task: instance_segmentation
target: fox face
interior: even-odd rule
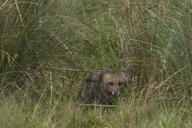
[[[122,89],[126,87],[127,85],[127,79],[126,75],[127,76],[125,72],[121,71],[109,71],[103,74],[103,76],[102,81],[100,85],[102,90],[102,92],[105,97],[109,97],[118,98],[121,93]]]

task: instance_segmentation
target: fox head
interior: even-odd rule
[[[109,97],[118,98],[121,93],[122,89],[126,87],[127,85],[127,81],[128,69],[123,69],[125,70],[117,71],[110,70],[103,73],[103,77],[100,85],[102,89],[103,93],[104,96]]]

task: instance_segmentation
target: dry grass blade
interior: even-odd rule
[[[75,103],[76,105],[90,107],[105,107],[110,108],[119,107],[116,105],[110,105],[96,104],[79,104]]]
[[[98,71],[100,70],[96,70],[86,69],[88,70],[82,69],[69,68],[65,68],[53,67],[46,67],[50,69],[61,70],[71,71],[78,72],[93,72]]]
[[[21,21],[23,25],[23,28],[25,26],[24,23],[24,21],[22,17],[21,12],[19,8],[17,0],[15,0],[15,4],[19,15]]]
[[[9,0],[6,0],[2,5],[0,8],[0,10],[7,4]]]
[[[161,83],[154,89],[154,91],[161,87],[162,85],[163,87],[163,83],[164,84],[170,79],[178,73],[182,71],[187,68],[191,67],[192,66],[188,66],[184,67],[180,69],[174,73]]]
[[[103,71],[108,69],[85,69],[71,68],[63,68],[57,67],[47,66],[48,69],[61,70],[69,71],[80,72],[85,72],[89,73],[90,71],[90,73],[98,71]],[[125,69],[121,70],[113,70],[116,71],[125,71]]]
[[[1,50],[0,51],[1,53],[6,55],[8,59],[9,60],[10,60],[17,66],[21,69],[23,69],[23,68],[20,64],[16,62],[14,58],[10,56],[8,52]]]
[[[145,108],[147,104],[148,99],[150,96],[154,86],[157,82],[155,82],[147,88],[147,91],[145,95],[144,103],[143,107],[144,106],[143,108]]]
[[[56,75],[59,77],[63,79],[64,79],[75,82],[77,84],[82,84],[82,82],[76,81],[63,76],[59,75]]]

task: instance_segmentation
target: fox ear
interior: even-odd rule
[[[123,70],[123,71],[126,77],[127,76],[128,76],[130,69],[130,64],[128,64]]]

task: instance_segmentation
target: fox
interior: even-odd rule
[[[88,78],[84,80],[83,84],[80,89],[78,93],[78,100],[83,102],[84,103],[89,104],[97,102],[98,103],[102,104],[111,105],[115,103],[124,89],[127,87],[128,77],[127,79],[129,69],[127,66],[125,69],[121,70],[100,70],[96,71],[91,74],[90,74]]]

